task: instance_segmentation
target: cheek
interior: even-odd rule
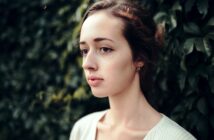
[[[107,76],[111,79],[112,83],[113,81],[124,80],[128,78],[133,76],[135,72],[134,67],[134,65],[131,59],[123,58],[119,58],[121,59],[117,59],[111,63],[106,64],[106,76]]]

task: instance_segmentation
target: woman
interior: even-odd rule
[[[149,73],[153,65],[158,47],[160,46],[162,36],[160,33],[151,17],[146,10],[132,3],[121,1],[102,0],[92,5],[86,13],[83,22],[80,34],[80,48],[83,58],[83,62],[82,66],[84,70],[87,81],[91,88],[93,95],[97,97],[108,97],[110,106],[110,109],[100,112],[93,113],[86,116],[81,119],[75,124],[71,133],[70,140],[154,140],[196,140],[193,136],[180,126],[164,115],[155,110],[147,101],[145,97],[145,93],[147,85]]]

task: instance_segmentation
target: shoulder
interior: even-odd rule
[[[103,116],[106,111],[100,111],[98,112],[91,113],[79,119],[75,124],[76,125],[80,126],[84,125],[84,129],[86,125],[89,125],[95,123]]]
[[[173,140],[171,139],[176,140],[195,140],[197,139],[186,130],[174,121],[167,117],[168,116],[163,115],[162,119],[160,121],[155,127],[150,134],[151,136],[149,137],[153,137],[153,140],[157,138],[159,140]]]
[[[96,129],[96,125],[99,120],[104,114],[107,111],[102,111],[98,112],[95,112],[87,115],[79,119],[74,125],[71,132],[70,136],[70,140],[80,139],[80,135],[82,138],[83,136],[88,137],[88,135],[91,135]]]

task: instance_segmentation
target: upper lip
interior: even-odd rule
[[[86,79],[91,80],[103,80],[103,78],[95,76],[88,76],[88,78]]]

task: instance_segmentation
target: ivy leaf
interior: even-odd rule
[[[203,115],[207,115],[208,111],[206,102],[204,98],[201,98],[197,103],[197,108],[201,114],[202,113]]]
[[[196,50],[200,52],[204,53],[208,56],[212,55],[211,54],[211,48],[209,46],[209,41],[208,40],[204,38],[205,39],[199,38],[198,38],[195,40],[196,44]]]
[[[69,12],[70,8],[70,6],[66,5],[68,6],[65,6],[59,9],[58,14],[58,15],[62,16],[63,15],[67,12]]]
[[[205,50],[203,44],[203,42],[201,38],[197,38],[195,39],[196,43],[196,50],[200,52],[203,52],[204,54]]]
[[[194,38],[190,38],[186,40],[184,44],[184,48],[183,46],[185,54],[189,54],[193,51],[194,45]]]
[[[214,40],[214,32],[211,32],[207,34],[206,37],[207,38]]]
[[[200,35],[200,29],[199,28],[195,23],[189,22],[190,23],[184,24],[183,28],[186,33],[188,33],[196,35]]]
[[[73,96],[74,99],[81,100],[88,99],[89,95],[87,95],[85,89],[83,87],[79,87],[74,93]]]
[[[205,52],[207,56],[211,56],[211,47],[209,45],[209,40],[205,38],[204,37],[203,41]]]
[[[185,57],[186,56],[182,57],[180,64],[180,66],[182,70],[187,71],[187,68],[185,62]]]
[[[167,13],[166,12],[158,12],[154,17],[155,22],[158,23],[162,23],[165,19],[166,21]]]
[[[186,78],[186,73],[182,72],[184,73],[180,73],[178,76],[178,80],[180,89],[183,90],[185,86]]]
[[[171,25],[172,26],[171,29],[172,30],[177,27],[177,20],[175,15],[171,15],[170,17]]]
[[[208,11],[208,0],[198,0],[197,3],[197,7],[200,14],[203,14],[203,19],[205,17]]]
[[[173,6],[172,9],[174,11],[182,11],[182,8],[179,2],[180,1],[176,1]]]
[[[210,19],[209,20],[206,25],[207,26],[214,26],[214,17],[213,17]]]
[[[197,124],[196,129],[201,132],[203,132],[199,134],[202,138],[206,140],[207,138],[208,140],[208,132],[209,132],[208,128],[209,124],[208,125],[208,120],[202,117],[201,116]]]
[[[197,81],[198,81],[196,77],[194,76],[196,75],[190,75],[188,79],[189,86],[193,89],[195,89],[197,85]]]
[[[190,11],[191,11],[192,8],[195,2],[195,0],[187,0],[185,4],[185,11],[186,13]]]

